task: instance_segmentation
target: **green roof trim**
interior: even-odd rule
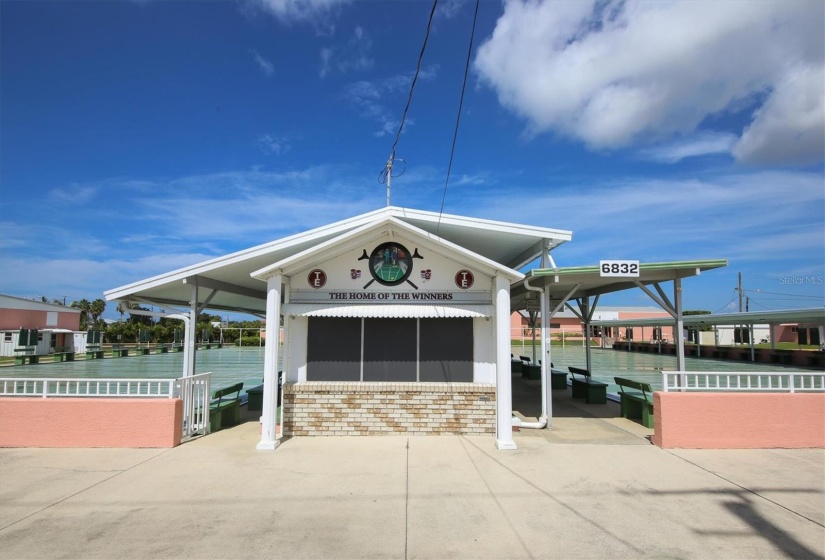
[[[645,263],[640,262],[640,272],[649,271],[675,269],[683,269],[698,268],[702,270],[707,270],[724,267],[728,265],[728,259],[715,259],[713,260],[679,261],[667,262]],[[551,276],[556,275],[562,276],[566,275],[587,274],[600,274],[600,265],[591,265],[587,266],[554,268],[534,269],[526,273],[527,277]]]

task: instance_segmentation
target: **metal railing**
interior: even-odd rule
[[[183,402],[183,437],[187,438],[199,434],[207,434],[209,430],[209,411],[211,372],[175,379],[134,379],[112,378],[101,379],[83,378],[0,378],[0,397],[36,397],[49,398],[72,397],[95,398],[181,398]]]
[[[183,400],[183,438],[188,438],[197,435],[204,435],[209,433],[210,421],[210,398],[211,372],[192,376],[182,377],[176,380],[177,395]]]
[[[825,373],[815,372],[708,372],[662,371],[663,388],[664,392],[673,391],[739,392],[825,392]]]
[[[175,398],[175,379],[134,379],[112,378],[105,379],[83,378],[0,378],[0,396],[23,396],[49,398],[54,397],[132,397]]]

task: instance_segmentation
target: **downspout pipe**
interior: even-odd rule
[[[541,392],[542,398],[541,415],[538,422],[518,422],[519,428],[541,429],[545,428],[548,422],[547,381],[547,371],[548,365],[544,359],[542,359],[541,366]],[[524,277],[524,287],[528,290],[540,293],[541,333],[541,352],[543,357],[546,357],[546,330],[547,316],[545,292],[544,288],[533,287],[529,283],[529,277]]]

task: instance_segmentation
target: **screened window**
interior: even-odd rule
[[[307,380],[338,381],[359,381],[361,373],[361,320],[356,318],[334,318],[310,317],[309,321],[307,357]]]
[[[473,327],[471,319],[457,318],[449,319],[420,319],[420,343],[419,380],[423,382],[473,382]]]
[[[372,381],[412,382],[416,381],[417,349],[416,350],[417,324],[417,319],[364,319],[364,338],[363,381]]]
[[[312,381],[464,382],[473,382],[473,324],[471,318],[429,319],[327,318],[310,317],[308,324],[308,351],[307,380]]]

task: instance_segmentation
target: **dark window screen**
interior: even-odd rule
[[[310,317],[308,324],[307,381],[360,381],[361,339],[361,318],[336,318]]]
[[[473,328],[472,319],[466,318],[450,318],[448,319],[420,319],[420,350],[419,381],[424,382],[473,382]]]
[[[365,319],[364,330],[364,381],[416,382],[416,346],[417,340],[416,333],[417,327],[415,319]]]

